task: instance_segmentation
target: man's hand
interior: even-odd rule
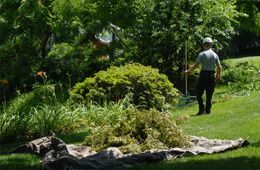
[[[184,74],[185,76],[189,76],[194,70],[194,69],[198,67],[198,63],[197,65],[196,63],[192,65],[190,69],[186,70],[185,70]]]
[[[185,76],[189,76],[190,72],[189,70],[185,70],[184,74]]]
[[[215,82],[217,82],[221,81],[221,76],[218,76],[215,78]]]
[[[216,77],[215,82],[217,82],[221,81],[221,77],[222,67],[220,64],[217,66],[217,73]]]

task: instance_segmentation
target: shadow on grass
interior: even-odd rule
[[[57,135],[57,137],[61,139],[67,144],[74,144],[83,143],[85,139],[86,136],[90,134],[89,133],[88,131],[84,132],[81,132],[66,134]]]
[[[0,169],[3,170],[40,170],[42,169],[42,165],[40,161],[40,159],[35,156],[31,155],[26,155],[22,154],[24,155],[15,155],[1,156],[0,154]]]
[[[29,141],[20,141],[18,142],[11,143],[7,144],[4,144],[0,145],[0,154],[8,154],[8,152],[15,148],[28,142]]]
[[[258,148],[260,148],[260,141],[254,143],[252,143],[251,146]]]
[[[258,157],[238,157],[236,158],[229,158],[212,160],[212,159],[203,160],[191,159],[183,162],[179,161],[165,161],[161,163],[146,164],[131,168],[131,169],[140,170],[154,170],[158,169],[163,170],[170,170],[174,169],[179,170],[260,170],[260,158]]]

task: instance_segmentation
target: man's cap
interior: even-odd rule
[[[212,44],[213,42],[213,40],[209,37],[207,37],[203,39],[203,45],[204,43],[208,43]]]

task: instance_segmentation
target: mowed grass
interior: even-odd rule
[[[209,155],[202,155],[191,157],[186,157],[158,163],[141,165],[132,169],[160,169],[164,170],[168,169],[185,170],[260,170],[260,91],[256,91],[248,93],[248,96],[229,96],[225,93],[226,89],[225,87],[218,87],[216,90],[212,112],[213,113],[209,115],[195,116],[198,110],[196,102],[191,106],[176,109],[172,111],[173,116],[185,114],[190,116],[190,119],[182,125],[183,132],[186,134],[201,136],[214,139],[232,139],[230,140],[241,138],[246,139],[250,142],[249,146],[228,152]],[[246,61],[256,66],[260,69],[260,57],[248,57],[246,58],[229,60],[229,63],[234,64]],[[219,100],[219,97],[224,94],[224,99]]]
[[[178,109],[173,111],[173,115],[186,114],[190,115],[190,119],[181,126],[184,132],[189,134],[201,136],[206,136],[210,138],[231,139],[235,139],[241,137],[247,139],[251,142],[255,142],[260,141],[260,134],[257,133],[260,128],[260,90],[255,92],[251,92],[249,96],[233,96],[225,101],[223,102],[213,103],[212,109],[212,113],[208,115],[196,116],[195,115],[198,110],[196,103],[192,107]]]
[[[172,115],[186,114],[190,115],[190,119],[182,125],[184,133],[192,135],[203,136],[208,138],[227,139],[236,139],[241,138],[246,139],[250,142],[249,146],[228,152],[210,155],[205,155],[181,158],[170,161],[166,161],[159,163],[139,166],[134,169],[167,169],[190,170],[260,170],[260,98],[260,91],[257,91],[248,96],[233,97],[224,102],[214,104],[213,106],[212,115],[193,116],[197,113],[197,106],[195,105],[185,108],[174,110]]]
[[[224,60],[228,63],[235,64],[242,62],[248,62],[250,64],[257,66],[259,69],[260,67],[260,56],[256,56],[252,57],[246,57],[234,59],[230,59]]]

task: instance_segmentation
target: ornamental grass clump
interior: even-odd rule
[[[1,110],[0,111],[0,144],[4,143],[8,143],[14,141],[18,139],[33,139],[47,135],[49,135],[53,132],[57,134],[61,133],[65,133],[73,131],[77,129],[83,124],[82,115],[80,111],[78,111],[78,105],[71,105],[68,103],[60,103],[61,99],[57,96],[57,90],[54,85],[48,84],[46,85],[38,85],[34,87],[33,91],[25,94],[20,95],[14,99]]]
[[[114,120],[106,121],[106,123],[95,126],[90,129],[90,135],[86,137],[85,141],[85,145],[90,146],[98,151],[110,147],[118,147],[124,153],[134,153],[154,149],[168,149],[174,147],[182,147],[188,145],[188,139],[186,135],[184,135],[178,127],[175,121],[168,112],[160,112],[154,109],[141,111],[136,109],[126,109],[118,116],[114,116]]]
[[[70,93],[70,97],[73,101],[82,103],[87,105],[92,103],[102,105],[112,102],[117,102],[125,97],[130,94],[133,104],[141,108],[146,109],[155,108],[159,110],[163,110],[169,107],[178,102],[179,95],[178,90],[174,88],[172,83],[168,79],[166,75],[160,74],[158,70],[153,68],[144,66],[140,64],[126,64],[128,65],[117,67],[112,67],[105,71],[101,71],[97,73],[94,77],[87,78],[82,82],[75,85],[73,89]]]

